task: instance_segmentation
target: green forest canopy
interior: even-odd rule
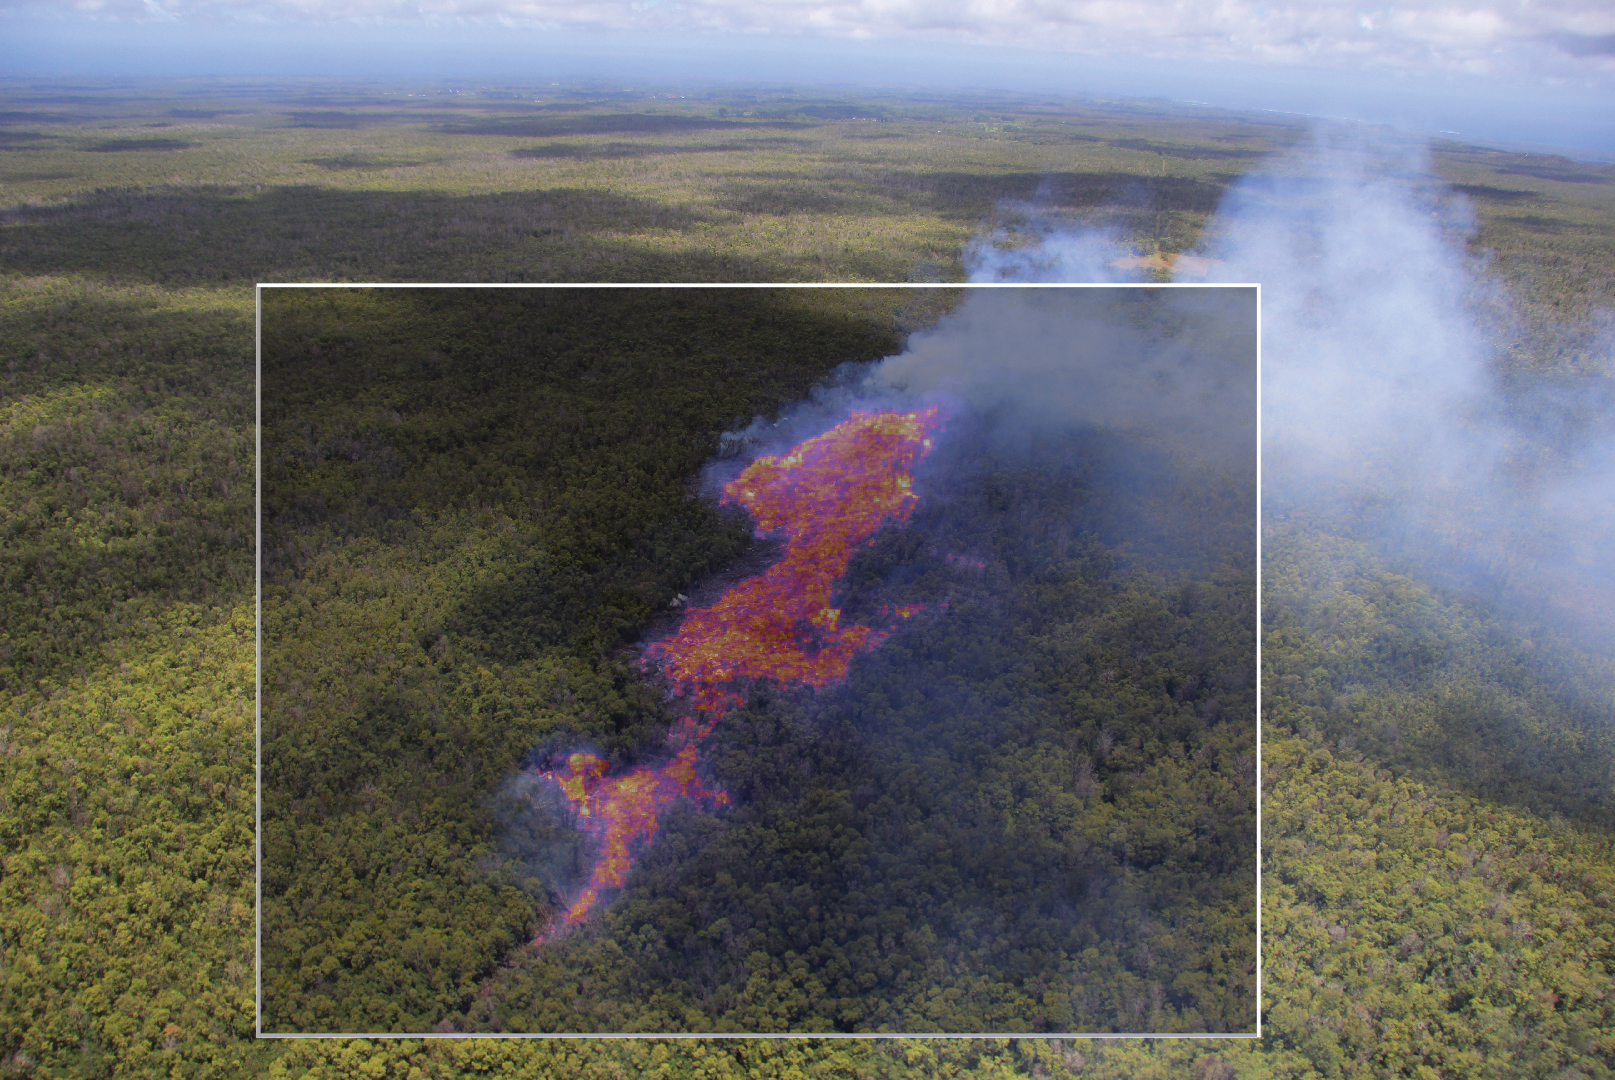
[[[1605,663],[1546,632],[1411,579],[1320,522],[1291,521],[1267,541],[1264,1037],[1260,1044],[974,1042],[965,1044],[261,1043],[252,1041],[252,280],[958,280],[961,244],[1046,181],[1063,214],[1117,227],[1142,250],[1189,248],[1226,185],[1294,128],[1213,113],[1079,102],[880,100],[882,120],[853,122],[795,112],[781,99],[695,98],[679,103],[568,98],[564,131],[498,99],[407,105],[379,90],[138,85],[74,90],[9,88],[0,156],[0,345],[4,374],[0,766],[0,1040],[6,1069],[43,1075],[242,1075],[696,1074],[1272,1076],[1607,1074],[1615,1057],[1609,1030],[1612,856],[1602,800],[1591,798],[1610,683]],[[1590,313],[1611,307],[1611,177],[1606,166],[1438,144],[1433,167],[1474,202],[1480,227],[1473,241],[1525,316],[1509,377],[1551,380],[1599,369]],[[452,545],[469,578],[496,561],[468,530]],[[1479,724],[1487,754],[1455,757],[1442,735]],[[926,318],[897,311],[865,318],[879,332],[900,334]],[[695,122],[622,120],[675,113]],[[620,709],[608,695],[581,707]]]
[[[578,833],[552,815],[484,803],[526,759],[587,744],[619,762],[656,754],[674,711],[634,676],[628,645],[669,598],[737,559],[748,525],[689,498],[688,482],[716,446],[715,418],[743,414],[766,379],[898,351],[835,309],[911,305],[915,294],[720,290],[269,292],[265,310],[265,1008],[267,1030],[761,1031],[1248,1030],[1254,1028],[1254,453],[1236,467],[1178,469],[1165,453],[1098,433],[1052,428],[1024,447],[1005,449],[1026,418],[957,415],[916,475],[917,515],[855,559],[840,606],[847,620],[876,624],[881,607],[922,601],[933,614],[861,662],[846,693],[758,695],[713,735],[714,777],[738,802],[723,824],[676,815],[603,929],[533,952],[523,948],[577,883]],[[477,506],[475,529],[494,543],[476,588],[466,591],[462,503]],[[1163,304],[1159,295],[1102,309],[1128,326]],[[948,567],[953,550],[971,552],[981,571]],[[1254,356],[1254,310],[1246,305],[1245,351]]]

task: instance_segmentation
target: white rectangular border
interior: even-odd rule
[[[299,283],[260,282],[255,285],[255,679],[255,1038],[264,1039],[645,1039],[869,1040],[972,1039],[1046,1040],[1053,1039],[1121,1040],[1166,1039],[1254,1040],[1262,1039],[1263,1000],[1262,927],[1262,596],[1261,469],[1261,286],[1259,282],[1199,283],[948,282],[900,283],[857,282],[835,283],[377,283],[355,282]],[[1165,289],[1255,288],[1257,301],[1256,490],[1256,594],[1255,598],[1256,708],[1255,796],[1256,800],[1256,1030],[1252,1033],[868,1033],[409,1033],[267,1033],[262,1026],[262,757],[261,730],[262,690],[262,338],[263,290],[270,288],[303,289],[746,289],[994,289],[998,288]]]

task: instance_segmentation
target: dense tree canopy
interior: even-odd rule
[[[854,1042],[253,1041],[253,280],[960,281],[962,249],[1039,198],[1048,213],[1113,229],[1140,252],[1190,250],[1226,185],[1296,129],[1286,121],[1093,102],[882,98],[864,121],[761,94],[671,102],[566,95],[404,97],[375,89],[7,86],[0,157],[0,1070],[35,1076],[852,1076],[1159,1077],[1604,1076],[1615,1066],[1610,1017],[1609,674],[1598,643],[1419,577],[1339,520],[1285,519],[1266,539],[1263,1033],[1260,1043],[1012,1040]],[[376,956],[385,930],[400,1010],[442,1009],[467,1027],[498,1022],[478,993],[514,999],[549,977],[541,963],[491,971],[487,959],[540,908],[549,884],[524,872],[532,857],[478,841],[434,814],[534,737],[501,703],[548,699],[547,712],[519,717],[628,761],[667,718],[616,653],[665,596],[744,550],[745,529],[681,498],[718,432],[794,398],[827,369],[785,364],[771,380],[730,389],[723,410],[679,412],[679,366],[643,353],[630,374],[571,358],[597,388],[619,377],[675,397],[665,427],[609,477],[678,478],[629,508],[572,501],[548,518],[511,515],[550,496],[485,453],[442,515],[416,518],[398,479],[484,437],[451,415],[418,440],[391,418],[403,399],[367,385],[372,411],[285,434],[283,459],[352,497],[278,507],[309,545],[265,544],[269,569],[305,583],[288,619],[374,607],[379,637],[322,657],[289,641],[309,677],[265,694],[304,709],[354,694],[334,715],[376,721],[367,758],[293,779],[313,820],[351,822],[364,842],[318,838],[349,875],[324,901],[346,920],[314,946]],[[1005,607],[966,604],[975,580],[930,562],[918,523],[877,550],[957,597],[958,614],[919,623],[857,674],[874,687],[942,654],[960,620],[993,618],[1026,657],[1028,700],[1000,757],[971,755],[973,717],[957,707],[947,740],[920,748],[970,787],[935,796],[986,808],[973,819],[936,814],[867,829],[896,779],[874,767],[916,730],[896,711],[843,753],[869,788],[800,808],[805,828],[867,868],[861,903],[909,870],[899,840],[998,838],[1043,851],[1070,837],[1091,806],[1036,800],[1057,781],[1130,798],[1130,743],[1088,743],[1087,705],[1039,673],[1071,643],[1032,624],[1046,610],[1101,654],[1133,629],[1160,634],[1161,650],[1116,659],[1178,672],[1173,634],[1187,580],[1215,586],[1219,575],[1116,552],[1117,530],[1089,521],[1065,549],[1079,565],[1095,543],[1115,561],[1058,591],[983,539]],[[1608,375],[1597,312],[1614,302],[1609,166],[1440,143],[1433,168],[1470,200],[1479,227],[1471,245],[1517,310],[1498,371],[1524,440],[1511,466],[1529,481],[1559,438],[1587,436],[1586,416],[1542,404],[1581,400]],[[719,813],[677,812],[597,937],[578,936],[578,959],[643,904],[694,904],[683,845],[758,836],[791,807],[784,795]],[[818,731],[860,730],[843,698],[754,699],[753,728],[726,733],[735,790],[822,759],[794,754]],[[977,964],[995,909],[965,892],[932,942],[892,941],[897,963],[952,965],[953,1008],[1058,1008],[1021,985],[984,994]],[[847,997],[827,976],[852,908],[806,920],[797,970],[761,966],[756,1007],[786,1015]],[[871,356],[935,316],[906,299],[895,306],[788,314]],[[450,919],[463,894],[425,895],[404,921],[376,917],[405,877],[482,883],[478,910],[517,920],[473,928]],[[424,782],[400,800],[343,780],[393,762],[423,729],[433,734]],[[588,438],[572,397],[527,400],[560,448]],[[338,962],[292,987],[323,1009],[362,987]],[[428,340],[394,342],[421,394],[451,354]],[[614,978],[679,951],[636,938],[643,951],[590,969]],[[737,912],[795,901],[767,891],[775,861],[762,861]],[[722,971],[743,961],[721,934],[682,942]],[[1209,983],[1162,989],[1161,1009],[1219,997]],[[1187,751],[1207,691],[1178,702],[1170,696]],[[990,709],[995,686],[969,669],[945,676]],[[1209,717],[1206,758],[1159,759],[1224,776]],[[1108,594],[1132,605],[1090,627],[1083,605]],[[1023,748],[1057,728],[1071,740],[1028,764]],[[863,596],[902,585],[884,571],[848,583]],[[1153,916],[1164,956],[1193,943]],[[1091,842],[1089,881],[1118,848]],[[1041,906],[1012,930],[1034,946]],[[405,830],[425,830],[431,842],[393,852]],[[552,592],[515,592],[513,568]],[[466,333],[497,353],[493,324]],[[1136,953],[1114,970],[1140,979]]]
[[[715,447],[716,430],[761,404],[754,386],[897,350],[895,339],[865,329],[812,292],[715,290],[367,291],[270,293],[264,340],[266,564],[266,999],[270,1030],[425,1031],[440,1025],[520,1031],[1249,1030],[1254,1022],[1254,455],[1231,474],[1178,475],[1168,455],[1097,433],[1057,429],[1016,445],[1003,437],[1023,416],[958,416],[915,478],[920,507],[910,527],[892,527],[853,561],[840,607],[849,621],[874,621],[881,606],[923,603],[930,613],[860,664],[851,685],[809,698],[759,689],[715,734],[713,776],[735,807],[717,818],[677,813],[603,926],[531,955],[494,987],[477,984],[544,926],[585,865],[570,821],[504,788],[523,763],[586,744],[620,765],[657,752],[677,704],[658,700],[624,652],[652,611],[743,554],[749,522],[690,497],[689,482]],[[456,587],[468,560],[481,580],[474,591]]]

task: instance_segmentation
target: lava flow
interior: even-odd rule
[[[669,763],[606,779],[604,760],[587,753],[572,753],[564,770],[541,774],[559,785],[584,830],[601,838],[601,851],[584,892],[563,917],[562,926],[581,922],[603,888],[622,887],[631,861],[629,842],[653,839],[662,809],[681,795],[723,806],[728,795],[703,787],[696,773],[700,743],[728,708],[744,701],[736,683],[762,678],[784,685],[822,686],[845,679],[853,655],[880,645],[895,623],[882,630],[856,624],[843,626],[833,602],[834,583],[844,574],[858,546],[886,522],[906,520],[915,502],[911,476],[914,464],[929,451],[940,420],[936,407],[905,414],[856,412],[830,431],[801,443],[784,456],[760,457],[724,488],[723,503],[740,503],[755,517],[757,537],[784,534],[784,556],[769,569],[728,589],[711,608],[690,608],[674,637],[649,646],[646,660],[659,660],[678,693],[687,697],[695,715],[682,718],[671,735],[679,750]],[[880,609],[880,614],[902,619],[924,610],[923,604]]]
[[[639,768],[617,778],[604,778],[606,762],[593,754],[575,753],[569,756],[565,772],[543,774],[559,783],[569,803],[576,809],[582,829],[601,836],[602,848],[585,891],[563,917],[563,925],[572,925],[582,920],[603,887],[621,887],[631,861],[628,841],[653,839],[662,809],[681,795],[723,806],[729,802],[727,794],[705,788],[695,773],[697,750],[687,743],[670,762],[658,768]]]

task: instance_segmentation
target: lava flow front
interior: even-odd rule
[[[830,431],[801,443],[784,456],[758,458],[724,488],[723,502],[743,505],[757,521],[756,536],[784,535],[784,556],[765,572],[728,589],[711,608],[690,608],[674,637],[649,646],[646,663],[658,659],[677,690],[689,700],[693,715],[681,718],[671,737],[679,749],[672,761],[655,768],[642,767],[615,778],[605,778],[605,762],[591,754],[572,753],[564,769],[541,774],[559,785],[583,830],[598,837],[602,848],[583,893],[562,918],[562,926],[580,923],[603,889],[622,886],[631,861],[629,842],[648,842],[656,834],[662,809],[682,795],[721,806],[729,801],[724,793],[703,787],[696,773],[700,744],[728,708],[743,702],[739,681],[762,679],[785,685],[822,686],[844,680],[853,654],[879,646],[896,623],[882,629],[840,623],[840,611],[832,606],[835,582],[844,574],[858,546],[886,522],[906,520],[916,500],[911,490],[913,465],[930,450],[940,419],[935,407],[908,413],[855,413]],[[923,610],[922,605],[880,609],[901,620]]]

